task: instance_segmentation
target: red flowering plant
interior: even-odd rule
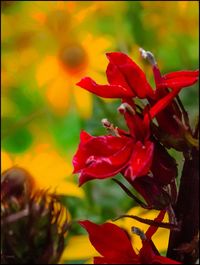
[[[108,135],[98,136],[92,136],[83,130],[80,135],[80,143],[77,151],[73,159],[74,173],[79,173],[79,185],[94,179],[112,178],[120,172],[135,190],[145,199],[146,203],[141,202],[126,186],[117,180],[115,180],[125,192],[143,207],[149,209],[164,210],[168,212],[171,225],[171,233],[167,256],[181,262],[195,262],[198,256],[195,244],[190,252],[183,250],[185,245],[191,243],[198,233],[198,222],[199,218],[198,201],[199,192],[198,187],[198,139],[199,135],[198,124],[193,131],[190,125],[188,115],[178,95],[183,88],[188,87],[197,82],[199,71],[179,71],[162,75],[152,53],[140,48],[141,56],[149,61],[152,67],[156,88],[152,88],[141,68],[126,55],[119,52],[108,53],[107,57],[109,61],[106,72],[107,78],[109,84],[101,85],[88,77],[83,78],[77,85],[101,97],[108,98],[119,98],[122,102],[118,109],[119,113],[123,115],[127,125],[127,131],[114,126],[108,119],[102,119],[102,124],[108,130]],[[183,153],[185,161],[182,173],[179,190],[176,185],[176,178],[178,174],[177,161],[167,152],[168,148],[173,148]],[[98,233],[98,229],[107,229],[107,224],[101,228],[88,221],[81,223],[90,234],[92,244],[96,247],[94,231]],[[150,237],[146,236],[143,247],[140,252],[145,256],[144,246],[151,246],[145,242],[152,242]],[[134,99],[147,100],[148,104],[142,108]],[[160,258],[155,262],[150,257],[148,263],[167,263],[164,258]],[[140,255],[134,258],[136,263],[147,263]],[[158,258],[154,246],[147,255]],[[105,264],[113,263],[109,256],[103,254]],[[110,230],[121,229],[108,225]],[[173,224],[178,226],[178,231],[172,229]],[[196,197],[196,202],[192,199]]]
[[[92,244],[96,249],[103,257],[94,257],[94,264],[182,264],[176,261],[160,255],[152,240],[151,239],[158,227],[150,226],[145,234],[139,229],[135,227],[131,228],[132,232],[140,236],[143,245],[137,254],[133,248],[130,236],[122,229],[114,224],[110,223],[106,223],[99,225],[93,223],[87,220],[79,222],[81,226],[85,228],[89,234],[89,238]],[[155,221],[160,222],[164,217],[165,211],[161,211]]]

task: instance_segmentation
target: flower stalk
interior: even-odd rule
[[[186,264],[194,264],[198,257],[198,242],[199,220],[199,152],[195,149],[191,151],[190,156],[186,157],[185,160],[182,173],[180,185],[177,202],[174,208],[175,214],[178,221],[181,225],[180,231],[171,231],[168,250],[167,257],[174,258]]]

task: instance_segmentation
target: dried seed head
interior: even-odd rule
[[[1,237],[2,243],[1,248],[3,260],[5,261],[5,264],[28,264],[32,262],[34,264],[57,264],[64,248],[64,239],[69,228],[69,215],[67,210],[61,203],[56,195],[50,194],[46,191],[39,190],[34,186],[33,190],[32,178],[28,172],[21,168],[17,168],[15,167],[3,172],[2,176],[1,197],[1,223],[2,233]]]

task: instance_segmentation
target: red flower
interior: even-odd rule
[[[153,172],[153,177],[155,178],[157,183],[161,186],[163,186],[168,185],[171,181],[171,180],[175,179],[178,173],[177,168],[176,160],[171,156],[169,154],[165,148],[157,141],[156,142],[154,141],[155,148],[153,160],[151,168],[152,174]]]
[[[98,225],[86,220],[87,221],[80,221],[79,224],[85,228],[89,234],[90,241],[95,248],[103,257],[94,257],[94,264],[138,264],[138,258],[134,250],[133,250],[131,242],[124,230],[123,230],[115,225],[110,223],[106,223],[101,225]]]
[[[136,96],[140,98],[153,97],[153,91],[151,87],[147,81],[144,73],[137,64],[130,59],[127,55],[119,52],[115,52],[111,53],[106,54],[109,61],[110,61],[107,68],[106,73],[109,84],[107,85],[100,85],[96,83],[92,79],[88,77],[84,78],[76,84],[79,86],[101,97],[108,98],[121,98],[134,97]]]
[[[191,132],[190,126],[188,120],[180,103],[175,101],[174,99],[178,94],[182,88],[190,86],[197,82],[198,78],[199,72],[198,70],[192,71],[179,71],[166,74],[162,76],[159,69],[157,64],[152,54],[141,49],[140,49],[142,56],[149,61],[152,65],[153,73],[156,86],[155,94],[154,98],[148,98],[149,103],[152,107],[150,111],[151,118],[156,117],[159,127],[158,135],[162,135],[165,145],[168,147],[172,147],[180,151],[184,151],[187,146],[187,142],[185,138],[185,133]],[[169,92],[169,87],[173,91]]]
[[[81,81],[77,83],[77,85],[89,91],[90,92],[95,94],[101,97],[108,98],[117,98],[132,97],[134,96],[133,92],[126,88],[121,86],[122,85],[100,85],[98,84],[93,80],[89,77],[86,77],[81,80]]]
[[[129,135],[121,135],[120,137],[114,136],[104,136],[94,137],[83,131],[81,133],[81,141],[78,149],[73,159],[74,173],[80,173],[79,180],[79,186],[90,180],[95,179],[103,179],[115,176],[117,173],[122,173],[132,186],[143,196],[149,207],[157,209],[163,209],[171,202],[169,194],[162,188],[169,183],[177,176],[177,167],[175,161],[160,144],[147,141],[146,140],[145,145],[140,141],[135,142],[133,138]],[[153,175],[149,176],[147,175],[150,169]]]
[[[118,52],[107,54],[109,61],[106,73],[109,85],[99,85],[89,78],[82,79],[78,85],[100,96],[112,98],[118,97],[122,99],[123,103],[118,110],[124,115],[129,131],[126,132],[116,128],[113,135],[94,137],[84,132],[81,133],[81,140],[77,151],[73,159],[74,173],[80,173],[79,186],[91,179],[102,179],[112,177],[121,172],[125,177],[140,193],[150,205],[157,205],[158,208],[168,204],[169,200],[168,194],[164,191],[164,187],[172,182],[177,175],[177,167],[174,159],[168,153],[163,146],[153,138],[153,134],[159,140],[163,133],[172,134],[169,144],[164,137],[163,143],[168,147],[173,146],[179,150],[183,147],[184,139],[176,142],[175,136],[183,138],[181,134],[180,125],[174,117],[181,120],[184,115],[180,109],[178,104],[174,100],[181,88],[194,84],[198,78],[198,71],[181,71],[167,74],[162,76],[158,68],[153,55],[143,50],[143,54],[153,65],[153,69],[156,86],[156,90],[154,92],[147,81],[144,73],[127,55]],[[152,108],[145,108],[141,114],[136,113],[136,107],[130,97],[146,98],[149,102]],[[154,124],[152,132],[150,129],[150,121],[156,116],[160,128]],[[151,196],[153,190],[155,196]],[[152,174],[149,174],[150,170]]]
[[[197,70],[193,71],[178,71],[166,74],[161,77],[160,81],[156,82],[156,84],[158,89],[165,88],[171,88],[171,89],[179,91],[182,88],[190,86],[194,84],[198,81],[199,71],[200,70]]]
[[[114,176],[120,172],[125,169],[124,175],[132,178],[133,179],[137,176],[141,176],[146,174],[149,170],[152,161],[153,149],[153,143],[147,141],[144,146],[140,141],[135,142],[131,137],[125,136],[118,137],[116,136],[104,136],[94,137],[90,135],[83,131],[80,136],[81,140],[77,151],[73,159],[74,173],[81,173],[79,179],[79,185],[81,185],[87,181],[93,179],[102,179]]]
[[[108,53],[106,54],[109,61],[106,72],[109,84],[105,85],[98,85],[95,81],[88,77],[82,79],[77,85],[99,96],[106,98],[121,98],[123,102],[129,100],[130,98],[137,97],[142,99],[145,98],[149,101],[151,108],[148,115],[152,118],[156,117],[161,130],[162,138],[168,137],[168,141],[164,140],[167,147],[173,147],[178,150],[183,151],[186,147],[185,132],[184,125],[180,126],[182,119],[182,113],[178,105],[174,100],[182,88],[193,85],[198,80],[199,70],[191,71],[179,71],[166,74],[162,76],[153,56],[150,52],[147,52],[140,48],[143,57],[149,60],[153,67],[154,78],[156,86],[156,90],[153,90],[149,84],[144,73],[139,66],[126,55],[119,52]],[[185,129],[189,126],[187,123]],[[170,87],[172,91],[168,91]]]
[[[102,179],[113,176],[121,171],[125,166],[130,159],[132,151],[133,145],[132,139],[127,137],[105,136],[94,137],[90,135],[83,131],[80,136],[80,143],[77,151],[73,159],[74,173],[81,173],[79,179],[79,185],[81,185],[88,180],[97,178]]]
[[[154,176],[153,181],[161,187],[168,184],[176,177],[177,173],[176,164],[164,148],[160,145],[149,140],[150,134],[149,121],[148,114],[146,114],[143,120],[134,110],[134,106],[132,103],[133,109],[128,103],[123,103],[118,110],[123,113],[130,132],[126,132],[117,128],[114,132],[116,136],[100,136],[94,137],[83,131],[80,136],[80,143],[77,151],[73,159],[74,173],[80,173],[79,180],[79,186],[86,182],[93,179],[102,179],[112,177],[119,173],[123,174],[132,185],[136,178],[147,175],[151,169]],[[156,149],[154,153],[155,146]]]
[[[133,187],[145,200],[149,208],[153,208],[158,210],[163,209],[171,203],[176,200],[176,193],[172,195],[164,188],[169,184],[170,189],[174,189],[174,181],[177,176],[177,165],[175,159],[169,155],[167,151],[158,141],[154,140],[154,147],[153,160],[150,169],[150,173],[148,174],[132,180],[131,175],[125,174],[123,169],[121,173],[125,176],[127,180]]]
[[[144,73],[140,67],[133,61],[127,55],[120,52],[113,52],[111,53],[107,53],[106,55],[109,61],[106,72],[107,78],[109,84],[105,85],[99,85],[93,80],[89,77],[83,78],[77,85],[101,97],[108,98],[123,98],[134,97],[152,99],[156,99],[157,95],[157,91],[153,91],[153,90],[148,82]],[[154,72],[156,84],[156,90],[164,88],[170,88],[176,92],[173,95],[172,99],[177,95],[182,88],[193,85],[198,79],[199,72],[198,70],[192,71],[180,71],[169,73],[165,75],[161,76],[156,64],[154,66]],[[142,53],[146,53],[144,49]]]
[[[94,247],[103,257],[94,257],[94,264],[181,264],[178,262],[170,259],[166,257],[161,256],[152,241],[151,238],[157,230],[157,227],[150,226],[146,233],[141,235],[143,246],[137,255],[132,246],[131,239],[125,231],[119,227],[111,223],[105,223],[101,225],[97,225],[87,220],[85,221],[79,221],[80,225],[86,229],[89,234],[90,241]],[[164,219],[165,211],[161,211],[155,221],[160,222]]]
[[[148,140],[149,134],[149,120],[146,124],[137,114],[129,113],[128,107],[131,108],[128,104],[122,104],[120,110],[120,111],[124,113],[130,133],[117,129],[115,130],[116,136],[110,136],[112,135],[94,137],[84,132],[81,133],[80,140],[81,140],[77,151],[73,159],[74,173],[81,173],[79,179],[79,185],[81,185],[85,182],[92,179],[102,179],[110,177],[122,172],[124,176],[131,179],[132,181],[137,177],[145,175],[149,172],[153,157],[154,143]]]

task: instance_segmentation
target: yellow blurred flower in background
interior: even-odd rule
[[[18,3],[13,4],[13,12],[10,14],[2,13],[3,34],[3,43],[6,49],[3,54],[2,61],[2,86],[8,88],[18,85],[24,79],[36,81],[36,85],[47,103],[56,114],[62,116],[66,115],[69,109],[75,105],[81,117],[86,118],[90,117],[92,112],[92,97],[90,93],[74,86],[85,75],[91,74],[96,78],[104,80],[103,73],[107,63],[104,53],[111,49],[112,42],[111,37],[92,35],[87,28],[87,23],[84,27],[83,22],[90,23],[89,21],[98,9],[98,3],[93,4],[85,2],[81,3],[77,3],[72,1],[48,1],[48,5],[45,1],[29,1],[22,4]],[[19,74],[26,71],[25,75]],[[18,13],[14,10],[18,8]],[[25,15],[20,16],[21,12]]]
[[[39,88],[45,85],[47,86],[45,94],[49,104],[57,114],[65,115],[70,105],[74,103],[82,117],[87,118],[91,116],[92,110],[92,95],[88,92],[79,88],[75,84],[85,75],[91,75],[95,78],[101,79],[105,79],[100,73],[104,71],[107,63],[104,53],[112,43],[104,37],[95,37],[88,33],[81,42],[71,40],[67,41],[58,47],[57,54],[46,56],[42,62],[38,66],[36,76]]]
[[[23,154],[12,155],[4,151],[1,151],[1,172],[5,171],[13,166],[21,167],[28,171],[33,177],[38,188],[47,190],[50,192],[54,192],[59,195],[74,196],[80,198],[84,198],[84,192],[81,187],[80,189],[70,176],[72,172],[72,168],[70,164],[66,162],[66,159],[58,154],[49,144],[39,144]]]
[[[14,12],[14,9],[12,13],[1,13],[2,30],[1,33],[1,44],[2,54],[1,61],[2,65],[1,70],[1,85],[3,93],[7,93],[6,89],[7,90],[14,86],[20,85],[22,81],[27,80],[32,75],[32,71],[34,67],[34,63],[38,60],[39,56],[38,51],[35,44],[36,39],[37,29],[29,18],[27,20],[27,16],[22,16],[20,12]],[[16,8],[17,1],[13,1],[13,8]],[[22,73],[26,72],[26,74]]]
[[[52,50],[49,49],[46,54],[37,65],[36,78],[39,88],[46,87],[44,95],[53,111],[59,115],[65,115],[70,107],[75,105],[81,117],[86,118],[90,117],[92,112],[92,95],[86,91],[76,88],[75,84],[85,75],[91,72],[99,76],[103,71],[106,64],[106,60],[104,56],[105,51],[111,48],[111,40],[104,36],[98,37],[93,36],[82,24],[83,21],[88,19],[89,15],[92,15],[94,11],[99,8],[97,4],[91,4],[86,2],[78,4],[72,1],[56,1],[58,2],[50,1],[48,6],[42,1],[31,9],[31,15],[39,24],[40,31],[44,36],[50,34],[51,38],[46,40],[54,43]]]
[[[173,34],[186,34],[192,37],[196,37],[196,30],[198,27],[198,1],[163,1],[165,2],[157,1],[140,1],[142,6],[144,9],[144,17],[143,22],[146,28],[153,28],[158,35],[160,41],[164,41],[167,39],[174,43],[177,41],[172,39]],[[171,36],[168,36],[170,32]]]

